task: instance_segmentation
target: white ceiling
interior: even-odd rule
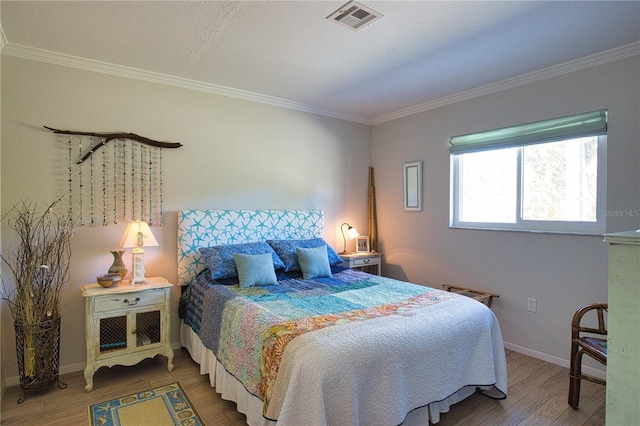
[[[382,19],[356,32],[324,19],[346,1],[181,1],[74,2],[52,1],[1,1],[0,20],[5,39],[2,54],[27,57],[181,85],[368,123],[380,122],[466,94],[470,96],[483,88],[499,89],[501,84],[516,84],[568,68],[586,66],[595,61],[640,53],[640,1],[361,1],[384,15]]]

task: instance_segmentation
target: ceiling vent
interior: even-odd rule
[[[375,11],[355,1],[351,1],[340,8],[325,18],[334,21],[355,31],[357,31],[384,16],[380,13]]]

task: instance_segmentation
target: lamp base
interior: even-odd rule
[[[143,284],[147,283],[147,280],[144,277],[140,278],[132,279],[130,283],[133,286],[141,284]]]
[[[138,247],[132,250],[132,272],[131,285],[141,284],[146,282],[145,276],[144,265],[144,250]]]

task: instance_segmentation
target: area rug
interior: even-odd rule
[[[201,426],[205,425],[189,400],[186,393],[180,384],[177,382],[89,406],[89,417],[91,426],[172,426],[176,425],[183,426]]]

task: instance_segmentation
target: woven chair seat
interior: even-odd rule
[[[607,341],[606,339],[591,337],[586,337],[579,339],[581,345],[585,350],[588,348],[603,359],[607,359]]]

